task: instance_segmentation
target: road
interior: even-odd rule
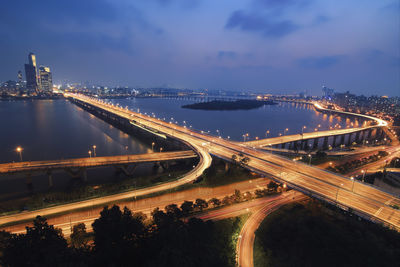
[[[157,153],[151,153],[131,155],[112,156],[102,157],[79,158],[45,161],[40,161],[18,162],[0,164],[0,175],[24,172],[29,172],[46,171],[58,169],[88,167],[96,167],[114,165],[120,165],[136,163],[151,162],[174,160],[197,157],[196,153],[190,150],[186,151],[181,151]]]
[[[367,172],[374,172],[381,171],[392,159],[397,157],[400,158],[400,146],[396,146],[394,147],[388,147],[384,150],[390,154],[386,157],[384,157],[379,160],[362,166],[346,174],[346,176],[350,177],[351,176],[363,175],[362,171]]]
[[[241,182],[228,185],[221,186],[213,188],[201,187],[177,192],[169,193],[158,196],[135,200],[135,198],[126,199],[126,201],[117,203],[122,209],[125,206],[135,212],[142,212],[148,215],[157,207],[164,208],[166,205],[173,204],[181,205],[185,200],[190,201],[194,201],[198,198],[206,199],[217,198],[221,199],[228,195],[232,195],[236,189],[242,192],[252,192],[258,189],[265,188],[270,180],[263,178],[259,178]],[[72,226],[79,223],[84,223],[89,231],[92,229],[91,225],[99,216],[103,206],[94,206],[94,205],[84,210],[79,210],[71,211],[67,213],[58,215],[48,218],[48,223],[62,230],[65,236],[69,236]],[[29,221],[27,222],[22,222],[11,226],[3,227],[1,229],[14,233],[25,233],[25,226],[29,226],[33,223]],[[247,207],[251,207],[254,203],[258,203],[259,200],[246,202]],[[241,209],[244,207],[240,204],[237,209]]]
[[[353,181],[346,177],[297,162],[275,155],[244,146],[237,143],[213,136],[206,135],[172,123],[168,122],[107,103],[100,100],[80,95],[66,94],[66,97],[71,97],[89,105],[107,111],[157,132],[165,134],[172,138],[186,142],[196,146],[204,151],[224,159],[231,160],[233,155],[238,155],[240,152],[251,160],[245,167],[251,170],[278,180],[297,190],[330,203],[352,209],[352,211],[363,217],[376,221],[390,225],[400,230],[400,211],[393,209],[390,205],[400,205],[400,201],[398,197],[382,191],[374,187]],[[377,124],[380,125],[385,123],[383,121]]]
[[[203,172],[206,169],[211,165],[212,157],[204,149],[196,145],[192,145],[198,153],[200,157],[199,163],[192,170],[176,180],[144,188],[98,198],[81,201],[38,210],[25,212],[6,216],[0,216],[0,226],[5,224],[14,223],[20,221],[25,221],[34,219],[37,215],[45,216],[49,216],[60,213],[64,213],[72,210],[89,208],[95,206],[108,204],[131,198],[135,198],[171,189],[187,183],[195,181]]]
[[[314,105],[315,109],[320,111],[331,112],[354,116],[362,117],[366,119],[374,121],[377,125],[367,126],[367,125],[358,128],[338,129],[324,131],[306,132],[302,134],[290,135],[286,135],[278,137],[269,138],[244,142],[241,143],[250,147],[260,147],[269,146],[298,141],[311,139],[318,138],[354,133],[360,131],[386,126],[388,125],[386,121],[371,116],[347,112],[336,110],[331,110],[323,108],[320,104],[316,103],[308,103]]]
[[[252,213],[243,226],[240,233],[237,245],[237,260],[238,266],[243,267],[250,267],[254,266],[253,261],[254,244],[255,236],[255,232],[264,219],[270,214],[277,209],[283,205],[293,202],[299,201],[307,199],[307,197],[299,193],[291,191],[278,197],[272,201],[267,202]]]

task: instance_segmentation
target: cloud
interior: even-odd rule
[[[314,25],[318,25],[326,23],[330,21],[331,19],[332,18],[323,15],[319,15],[315,17],[312,24]]]
[[[239,10],[232,13],[225,26],[226,29],[233,29],[237,28],[243,31],[254,32],[258,32],[267,37],[276,38],[280,38],[289,34],[299,29],[300,27],[290,20],[281,20],[275,21],[268,19],[268,17],[260,15],[255,13],[247,14],[243,11]]]
[[[343,55],[333,55],[333,56],[313,57],[308,57],[302,58],[297,60],[297,64],[301,67],[309,69],[323,69],[328,68],[334,65],[339,63],[344,57]]]
[[[217,57],[220,60],[229,59],[233,60],[231,59],[236,59],[237,55],[237,53],[233,51],[219,51]]]
[[[158,4],[164,7],[170,6],[174,4],[178,4],[181,7],[187,9],[189,9],[197,7],[200,3],[202,1],[198,0],[155,0]]]
[[[277,8],[279,9],[291,7],[303,7],[309,5],[311,2],[311,0],[255,0],[256,4],[263,6],[267,8]]]

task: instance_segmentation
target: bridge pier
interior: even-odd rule
[[[351,133],[347,135],[349,136],[348,137],[347,146],[351,146],[351,141],[352,133]]]
[[[324,137],[323,146],[323,150],[327,150],[328,148],[328,136],[326,136]]]
[[[302,143],[302,150],[307,151],[308,149],[308,138],[307,140],[303,140]]]
[[[372,130],[373,129],[370,129],[365,131],[366,133],[366,135],[364,139],[365,139],[367,140],[371,138]]]
[[[294,148],[294,142],[290,142],[289,145],[289,150],[293,150]]]
[[[52,188],[53,186],[53,180],[52,173],[53,172],[49,171],[47,173],[48,176],[49,188]]]
[[[314,138],[313,145],[313,150],[317,150],[318,148],[319,138]]]
[[[339,136],[335,135],[334,137],[333,135],[333,142],[332,147],[337,147],[337,140]]]
[[[134,170],[135,172],[137,165],[138,167],[138,164],[134,164],[130,165],[128,164],[124,164],[126,165],[114,166],[118,171],[122,171],[125,175],[129,177],[133,176]]]
[[[73,178],[82,178],[84,182],[87,182],[87,172],[85,167],[80,167],[79,169],[75,171],[70,168],[66,168],[65,171]]]
[[[355,142],[358,143],[360,142],[360,131],[357,131],[356,134],[355,138]]]
[[[340,145],[345,145],[345,134],[343,134],[342,136],[341,134]]]

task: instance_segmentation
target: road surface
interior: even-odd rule
[[[269,180],[262,178],[258,178],[247,181],[240,182],[228,185],[221,186],[213,188],[203,187],[195,188],[178,192],[175,192],[148,198],[136,200],[132,198],[123,202],[116,203],[122,208],[126,206],[134,212],[142,212],[148,215],[157,207],[162,209],[169,204],[174,204],[181,205],[185,200],[190,201],[194,201],[198,198],[209,200],[208,199],[215,198],[221,199],[228,195],[232,195],[236,189],[242,192],[252,192],[258,189],[265,188],[269,182]],[[48,223],[58,228],[60,228],[65,236],[70,236],[72,226],[79,223],[85,223],[87,230],[91,231],[91,225],[100,215],[103,206],[92,206],[85,210],[79,210],[71,211],[65,214],[58,215],[48,218]],[[25,227],[32,225],[31,219],[27,222],[24,222],[1,228],[1,230],[5,230],[14,233],[25,233]],[[254,201],[249,201],[247,205],[251,206]],[[238,206],[240,210],[243,206]],[[113,203],[106,203],[110,205]]]
[[[278,156],[244,146],[237,143],[213,136],[206,135],[172,123],[168,122],[107,103],[103,101],[85,96],[73,94],[66,94],[66,97],[71,97],[86,104],[109,112],[157,132],[165,134],[173,138],[195,145],[202,150],[221,158],[231,160],[233,155],[237,155],[240,153],[249,158],[249,162],[245,167],[256,172],[273,178],[287,184],[290,187],[324,201],[350,209],[357,214],[366,218],[386,224],[396,228],[400,230],[400,211],[392,208],[391,205],[400,205],[400,199],[375,187],[355,182],[346,177],[297,162]],[[382,121],[376,126],[385,126],[387,122]]]
[[[165,161],[183,159],[197,157],[196,153],[190,150],[186,151],[165,152],[159,153],[151,153],[132,155],[111,156],[103,157],[78,158],[46,161],[40,161],[18,162],[0,164],[0,175],[5,175],[23,172],[28,172],[47,171],[57,169],[88,167],[97,167],[113,165],[120,165],[137,163]]]
[[[254,243],[255,237],[255,232],[264,219],[271,213],[276,210],[283,205],[293,202],[300,201],[307,199],[307,197],[299,193],[297,193],[292,191],[284,194],[272,201],[267,202],[262,206],[252,213],[245,223],[240,233],[237,245],[237,262],[239,267],[254,267],[253,260]]]

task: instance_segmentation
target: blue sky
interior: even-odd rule
[[[22,70],[30,51],[36,53],[39,64],[48,65],[52,68],[55,80],[89,81],[110,85],[124,85],[145,87],[166,86],[182,88],[203,88],[260,91],[274,93],[294,93],[304,91],[314,94],[320,94],[322,84],[334,88],[338,91],[350,91],[359,94],[400,95],[400,5],[398,0],[246,0],[80,0],[58,1],[4,0],[0,12],[0,80],[15,79],[18,70]]]

